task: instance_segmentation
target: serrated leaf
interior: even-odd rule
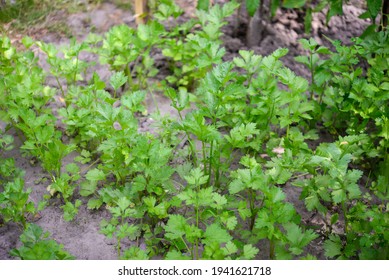
[[[331,235],[329,239],[325,241],[323,247],[325,250],[325,256],[328,257],[333,258],[341,255],[342,253],[342,245],[340,237],[336,235]]]
[[[126,238],[127,238],[130,240],[134,240],[140,235],[140,231],[139,226],[135,225],[130,225],[126,223],[127,224],[120,225],[116,233],[117,237],[121,239]]]
[[[196,186],[199,186],[205,184],[208,180],[209,175],[204,175],[204,173],[200,168],[196,168],[191,171],[189,176],[184,176],[185,180],[187,180],[188,184]]]
[[[332,190],[331,196],[332,194],[332,198],[335,203],[340,203],[344,201],[346,201],[347,197],[345,191],[342,189],[337,189],[333,191]]]
[[[121,259],[128,260],[148,260],[149,258],[147,252],[143,250],[138,247],[133,246],[126,250],[125,250],[121,258]]]
[[[103,227],[101,227],[100,232],[104,234],[108,238],[113,238],[113,236],[116,230],[116,227],[111,224],[109,224]]]
[[[88,172],[85,176],[86,179],[90,181],[98,181],[105,180],[105,176],[104,172],[96,168],[89,170]]]
[[[197,205],[202,206],[211,206],[211,205],[213,201],[213,188],[211,187],[203,189],[201,189],[197,194],[198,200]]]
[[[307,210],[311,211],[318,208],[320,204],[319,200],[316,194],[311,194],[311,195],[306,197],[304,201],[306,206]]]
[[[259,249],[250,244],[246,244],[243,248],[243,255],[242,259],[250,260],[255,258],[259,251]]]
[[[230,216],[232,217],[228,217],[227,220],[224,221],[225,225],[228,230],[234,230],[238,222],[237,218],[234,216]]]
[[[127,198],[125,197],[121,197],[120,199],[119,197],[119,201],[118,199],[117,205],[122,212],[123,212],[131,205],[131,201]]]
[[[308,57],[306,56],[297,56],[293,59],[298,62],[304,64],[304,65],[309,67],[310,63]]]
[[[115,91],[117,90],[126,83],[127,79],[127,77],[125,76],[124,72],[120,71],[122,72],[115,72],[110,78],[110,83],[112,87],[113,87]]]
[[[149,208],[153,208],[155,205],[157,201],[155,197],[151,196],[147,196],[149,197],[144,197],[143,200],[144,204]]]
[[[191,258],[191,257],[182,253],[177,251],[178,250],[172,250],[174,251],[169,251],[164,259],[165,260],[190,260]]]
[[[186,231],[186,229],[188,226],[186,219],[181,215],[169,215],[169,219],[165,227],[166,232],[165,236],[171,239],[178,239],[185,235]]]
[[[80,195],[83,196],[88,196],[94,193],[96,193],[95,192],[97,188],[97,182],[95,181],[86,181],[82,183],[80,187]]]
[[[102,206],[103,202],[101,199],[91,199],[88,201],[87,208],[90,210],[94,210],[98,209]]]
[[[222,249],[225,255],[228,256],[236,253],[238,250],[237,246],[231,241],[229,241]]]
[[[227,201],[226,197],[217,193],[212,193],[212,196],[214,201],[216,205],[215,206],[216,209],[222,209],[224,205],[228,204],[227,203]]]
[[[233,180],[229,185],[229,190],[230,194],[235,194],[245,189],[246,186],[245,185],[241,180],[235,179],[237,180]]]
[[[219,225],[215,223],[209,226],[208,226],[204,234],[205,239],[203,240],[204,244],[211,244],[215,242],[219,243],[217,244],[225,243],[231,240],[232,238],[226,230],[221,228]]]
[[[177,167],[176,170],[182,180],[183,179],[186,177],[184,176],[188,176],[190,172],[193,168],[192,164],[189,162],[185,162]]]
[[[313,240],[317,238],[319,236],[312,230],[306,230],[304,233],[303,230],[296,224],[292,223],[288,223],[283,227],[286,229],[287,233],[287,238],[290,242],[293,247],[295,247],[296,251],[291,253],[293,253],[297,255],[301,254],[303,251],[302,249],[307,245]]]
[[[71,174],[77,174],[80,170],[80,169],[78,165],[74,163],[69,163],[71,164],[67,164],[66,167],[66,171]]]

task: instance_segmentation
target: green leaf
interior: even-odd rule
[[[254,16],[255,12],[259,9],[260,5],[260,0],[246,0],[246,8],[248,13],[251,17]]]
[[[26,36],[27,37],[23,37],[22,42],[24,46],[28,49],[29,48],[34,44],[34,40],[30,37]]]
[[[78,209],[81,205],[83,203],[79,200],[76,200],[75,204],[70,203],[72,202],[68,202],[64,205],[60,207],[64,210],[64,216],[63,216],[65,221],[72,221],[77,214],[78,213]]]
[[[272,17],[274,17],[278,8],[280,7],[280,1],[282,0],[272,0],[271,2],[270,9]]]
[[[296,8],[300,8],[304,6],[307,0],[283,0],[282,5],[285,8],[289,8],[293,9]]]
[[[329,239],[325,241],[323,247],[325,250],[325,256],[328,257],[333,258],[341,255],[342,253],[342,243],[340,237],[337,235],[331,235]]]
[[[228,230],[234,230],[236,227],[238,223],[237,217],[235,216],[231,216],[227,218],[224,222],[225,225]]]
[[[96,193],[95,192],[97,188],[97,182],[95,181],[84,181],[86,182],[82,182],[80,188],[80,195],[83,196],[88,196],[94,193]]]
[[[347,197],[345,191],[342,189],[337,189],[333,191],[332,190],[331,196],[332,194],[333,201],[336,203],[340,203],[344,201],[346,201]]]
[[[172,250],[174,251],[169,251],[164,259],[165,260],[191,260],[191,257],[182,253],[177,251],[178,250]]]
[[[246,244],[243,248],[243,255],[242,259],[250,260],[255,258],[259,251],[259,249],[250,244]]]
[[[4,57],[9,60],[13,57],[15,53],[16,53],[15,48],[12,47],[8,49],[9,50],[4,51]]]
[[[232,240],[232,238],[226,230],[221,228],[220,225],[214,223],[214,224],[211,225],[207,227],[207,228],[204,235],[205,238],[203,242],[207,245],[207,244],[211,244],[215,242],[219,243],[217,244],[225,243],[231,240]]]
[[[197,3],[197,7],[195,7],[199,10],[201,10],[208,11],[210,2],[208,1],[210,0],[198,0]]]
[[[336,214],[332,215],[330,221],[331,225],[333,225],[338,221],[339,215],[338,213],[334,213]]]
[[[176,170],[181,179],[183,179],[190,174],[190,172],[193,168],[192,164],[190,162],[186,162],[176,167]]]
[[[88,201],[87,208],[91,210],[98,209],[100,208],[103,203],[104,202],[100,199],[91,199]]]
[[[363,19],[370,19],[371,17],[371,15],[369,11],[365,11],[365,12],[361,14],[358,18]]]
[[[79,166],[78,165],[74,163],[69,163],[71,164],[67,164],[66,167],[66,171],[71,174],[74,175],[72,174],[77,174],[80,170]]]
[[[155,44],[159,39],[160,34],[164,32],[164,28],[162,24],[161,24],[156,21],[151,21],[146,25],[141,24],[138,26],[137,33],[138,37],[143,41],[148,43],[149,44]]]
[[[225,255],[227,256],[237,253],[238,249],[236,245],[231,241],[229,241],[222,249]]]
[[[389,82],[384,82],[380,85],[380,89],[387,91],[389,91]]]
[[[142,104],[146,96],[146,91],[140,90],[142,91],[135,91],[128,95],[123,95],[121,99],[122,104],[132,111],[134,112],[137,111],[143,112],[144,111],[144,107]]]
[[[373,20],[380,14],[382,6],[382,0],[368,0],[367,3],[367,7],[371,17],[373,18]],[[388,16],[386,15],[381,15],[384,16]]]
[[[188,184],[196,186],[200,186],[204,184],[208,181],[208,175],[204,175],[204,173],[200,168],[196,168],[191,171],[189,176],[185,176],[185,180],[187,180]]]
[[[343,0],[331,0],[330,3],[330,8],[328,12],[327,13],[327,18],[326,16],[327,23],[327,25],[329,21],[332,16],[338,15],[342,15],[343,13]]]
[[[10,254],[19,258],[23,260],[68,260],[75,258],[63,249],[63,245],[59,244],[53,240],[48,239],[49,235],[48,231],[44,234],[42,229],[38,226],[34,224],[28,224],[25,230],[21,236],[20,235],[20,240],[23,244],[23,246],[17,249],[13,249]]]
[[[143,250],[138,247],[133,246],[124,251],[122,256],[121,259],[126,260],[148,260],[149,258],[147,252]]]
[[[303,64],[308,67],[310,66],[310,64],[309,60],[307,56],[297,56],[294,58],[295,60],[296,61]]]
[[[235,194],[245,189],[246,187],[246,186],[241,180],[237,179],[235,180],[233,180],[229,185],[229,190],[230,194]]]
[[[111,224],[109,224],[105,225],[104,227],[102,222],[100,232],[102,233],[110,239],[113,238],[114,233],[116,232],[116,228],[115,226]]]
[[[110,83],[112,87],[113,87],[115,91],[117,90],[126,83],[127,79],[127,77],[125,76],[124,72],[120,71],[122,72],[115,72],[110,78]]]
[[[105,180],[105,176],[104,172],[96,168],[89,170],[87,174],[85,176],[87,180],[92,181],[98,181]]]
[[[131,201],[127,198],[126,197],[123,197],[119,198],[119,199],[117,203],[118,208],[119,207],[122,212],[123,212],[131,205]]]
[[[224,205],[228,204],[227,203],[227,201],[226,197],[217,193],[212,193],[212,196],[215,203],[214,207],[217,209],[222,209]]]
[[[312,241],[318,237],[318,235],[311,230],[306,230],[304,233],[303,230],[296,224],[292,223],[288,223],[284,225],[284,227],[287,232],[286,236],[287,238],[290,242],[291,246],[296,248],[294,249],[296,249],[294,253],[297,255],[301,254],[303,251],[302,249]]]
[[[312,26],[312,9],[310,8],[309,7],[306,11],[304,18],[304,25],[305,33],[309,34],[311,32]]]
[[[207,187],[209,188],[202,189],[199,191],[197,195],[198,199],[197,205],[202,206],[211,206],[211,205],[213,201],[213,188],[211,187]]]
[[[281,188],[277,187],[274,187],[270,189],[269,194],[269,198],[271,199],[272,203],[275,203],[283,201],[286,197],[286,194],[283,192]]]
[[[170,239],[178,239],[184,236],[186,232],[186,229],[188,226],[186,219],[181,215],[169,215],[169,219],[165,227],[166,232],[165,236]]]
[[[360,36],[361,39],[363,39],[367,38],[371,36],[374,36],[376,34],[377,26],[376,24],[372,24],[368,26],[367,26],[363,33]]]
[[[121,239],[126,238],[127,238],[130,240],[134,240],[138,237],[140,236],[140,230],[139,226],[135,225],[130,225],[126,223],[127,224],[120,225],[118,228],[117,233],[117,237]]]

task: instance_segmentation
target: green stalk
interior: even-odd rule
[[[161,115],[160,112],[159,108],[158,103],[156,100],[154,95],[150,89],[149,92],[149,93],[153,101],[155,107],[159,116]],[[146,109],[147,111],[147,108]]]
[[[253,190],[251,189],[249,189],[249,200],[251,216],[250,219],[250,231],[252,231],[254,227],[256,218],[256,212],[257,212],[255,208],[255,194]]]
[[[195,247],[195,255],[196,253],[195,257],[197,261],[199,258],[199,249],[198,238],[196,238],[195,245],[196,249]],[[196,210],[195,208],[196,214],[196,227],[199,228],[199,207],[200,206],[196,205]],[[197,192],[199,192],[199,185],[197,188]]]
[[[313,62],[313,53],[314,52],[310,51],[310,63],[311,79],[311,84],[310,99],[313,100],[313,95],[314,95],[313,91],[314,79]]]
[[[201,144],[202,142],[202,147],[203,163],[203,167],[206,172],[206,153],[205,148],[205,144],[202,140]]]
[[[58,77],[56,75],[55,78],[59,87],[60,88],[62,97],[65,99],[65,94],[62,86],[60,82],[59,81]],[[68,105],[67,103],[66,105]]]
[[[342,201],[341,206],[342,206],[342,210],[344,217],[345,224],[344,229],[344,233],[347,234],[348,230],[348,222],[347,213],[347,209],[346,205],[344,201]]]
[[[275,258],[275,243],[272,238],[271,240],[270,238],[269,243],[270,241],[269,256],[271,260],[274,260]]]
[[[189,253],[190,251],[192,258],[193,260],[193,250],[190,249],[185,241],[182,236],[180,237],[185,246]],[[176,247],[178,248],[177,245]]]
[[[220,144],[215,150],[217,154],[217,161],[216,170],[213,172],[215,173],[214,175],[215,179],[214,177],[214,183],[215,187],[219,187],[220,168],[221,162],[221,154],[219,148],[220,150]]]
[[[289,137],[290,124],[288,124],[287,129],[286,135],[288,139]],[[290,106],[288,106],[288,114],[290,120]]]
[[[74,80],[73,83],[76,84],[76,78],[78,67],[79,60],[78,57],[79,54],[77,52],[76,61],[76,67],[73,80]]]
[[[272,108],[271,109],[270,115],[267,121],[266,126],[267,128],[270,124],[271,120],[272,119],[275,107],[274,101],[272,104],[273,104]]]
[[[133,87],[132,73],[129,68],[130,66],[128,62],[125,68],[125,73],[128,79],[128,87],[131,88]]]
[[[211,141],[210,149],[209,164],[209,168],[208,173],[209,177],[208,178],[207,187],[211,186],[210,185],[211,179],[212,162],[213,146],[214,141]]]
[[[185,133],[187,137],[192,154],[194,165],[194,167],[197,167],[197,160],[196,151],[193,143],[188,132],[185,129]],[[183,117],[182,119],[181,111],[177,110],[179,117],[181,122],[183,122]]]

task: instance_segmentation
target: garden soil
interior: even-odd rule
[[[63,245],[65,249],[78,259],[89,260],[104,260],[117,259],[115,241],[107,238],[99,232],[99,225],[102,219],[109,219],[109,214],[106,210],[91,211],[86,208],[87,201],[80,197],[84,202],[74,220],[70,222],[63,221],[63,213],[58,199],[49,200],[48,206],[35,217],[28,217],[29,221],[34,222],[50,233],[52,238]],[[308,78],[310,73],[302,66],[294,61],[294,56],[305,54],[298,42],[299,38],[307,38],[311,36],[304,33],[304,28],[301,16],[296,11],[286,10],[280,10],[274,17],[270,26],[266,27],[263,40],[257,46],[250,48],[257,54],[268,55],[278,48],[289,48],[289,53],[282,60],[285,64],[298,74]],[[112,4],[104,3],[88,11],[68,15],[67,23],[75,37],[81,40],[86,38],[88,32],[104,33],[117,24],[127,24],[135,28],[135,17],[130,11],[121,9]],[[350,43],[350,38],[360,35],[369,23],[357,18],[363,12],[357,1],[353,1],[358,5],[344,6],[344,15],[340,17],[333,17],[327,27],[324,13],[315,13],[312,24],[312,35],[319,43],[330,46],[325,36],[334,39],[338,39],[347,44]],[[6,156],[15,158],[18,167],[25,170],[25,186],[32,189],[30,197],[36,203],[42,199],[43,195],[48,194],[49,179],[38,163],[22,156],[17,148],[21,146],[21,141],[14,132],[16,150],[6,153]],[[248,23],[248,18],[240,15],[239,22],[234,18],[229,19],[228,24],[223,29],[224,34],[222,38],[226,52],[225,60],[229,60],[238,55],[238,50],[250,50],[246,45],[245,30]],[[21,245],[19,239],[22,230],[12,223],[0,227],[0,259],[12,259],[8,252],[12,249]],[[324,226],[320,219],[306,212],[303,201],[299,200],[300,190],[287,184],[284,188],[288,201],[294,204],[302,217],[302,221],[308,225],[316,227],[318,231]],[[59,47],[69,43],[69,39],[65,38],[58,34],[48,32],[39,29],[36,33],[30,35],[36,39],[55,44]],[[169,114],[174,116],[175,112],[170,106],[170,101],[162,95],[155,94],[155,99],[161,114]],[[179,20],[185,20],[194,16],[195,11],[193,1],[177,0],[178,4],[185,10],[185,15]],[[325,258],[321,248],[321,242],[320,237],[306,249],[309,253],[320,259]],[[140,117],[140,131],[154,131],[153,120],[150,116]],[[107,67],[96,64],[91,70],[90,74],[96,71],[104,81],[108,81],[110,74]],[[267,243],[259,244],[260,250],[259,258],[267,259]],[[156,112],[155,102],[149,97],[147,97],[148,113]],[[161,55],[155,54],[156,63],[163,69],[165,61]],[[49,69],[42,53],[37,52],[42,68]],[[83,54],[81,58],[88,61],[96,61],[96,56],[89,54]],[[63,105],[59,99],[51,105],[55,111]],[[64,165],[71,161],[75,154],[71,154],[64,161]],[[157,79],[164,79],[163,70]],[[18,34],[10,34],[11,37],[18,39]],[[49,79],[47,83],[56,86],[54,82]],[[4,125],[0,123],[0,129],[4,129]],[[227,0],[214,1],[220,3]],[[324,139],[329,137],[323,134]],[[61,13],[54,15],[60,17]]]

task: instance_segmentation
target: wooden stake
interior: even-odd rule
[[[147,0],[135,0],[135,14],[136,22],[139,26],[139,24],[143,24],[146,22],[147,14]]]

